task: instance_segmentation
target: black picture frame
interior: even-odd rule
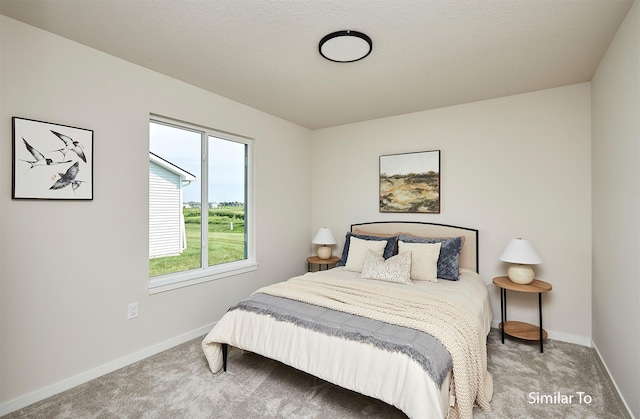
[[[93,200],[93,130],[17,117],[12,117],[13,142],[12,163],[12,199],[79,200]]]
[[[379,189],[379,211],[397,213],[425,213],[440,214],[440,150],[427,151],[387,155],[380,156]]]

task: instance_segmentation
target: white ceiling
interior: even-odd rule
[[[589,81],[634,0],[189,0],[28,0],[0,0],[0,13],[167,75],[312,129],[327,127]],[[366,59],[353,63],[336,63],[325,60],[318,54],[318,42],[327,33],[347,29],[364,32],[373,39],[373,51]]]

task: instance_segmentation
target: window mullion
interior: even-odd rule
[[[245,188],[244,192],[245,218],[245,223],[244,240],[245,244],[244,249],[244,253],[245,259],[249,257],[249,229],[252,227],[250,217],[248,216],[250,208],[249,195],[248,197],[249,189],[249,180],[249,148],[245,143],[244,149],[245,153],[244,160],[244,180]]]
[[[201,165],[201,172],[202,176],[201,183],[202,190],[201,191],[201,200],[202,198],[201,207],[201,264],[202,268],[208,268],[208,225],[209,221],[208,218],[209,210],[208,201],[209,203],[208,194],[208,142],[207,140],[208,136],[206,132],[201,132],[201,148],[202,152]]]

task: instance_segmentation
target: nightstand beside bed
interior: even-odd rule
[[[542,319],[542,294],[551,291],[552,287],[550,283],[536,279],[530,284],[518,284],[513,282],[506,276],[502,276],[493,278],[493,283],[500,288],[501,308],[501,322],[499,326],[502,334],[502,343],[504,343],[504,334],[526,340],[540,340],[540,353],[544,352],[543,347],[543,340],[547,338],[548,334],[543,328]],[[507,304],[506,291],[508,290],[517,292],[532,293],[537,293],[538,297],[539,327],[528,323],[517,321],[507,321]]]
[[[329,269],[329,265],[334,265],[338,263],[340,258],[336,256],[332,256],[328,259],[322,259],[317,256],[311,256],[307,258],[308,270],[310,273],[312,264],[318,265],[318,270],[322,270],[322,266],[325,265],[325,270]]]

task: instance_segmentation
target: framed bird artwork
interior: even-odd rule
[[[93,200],[93,130],[16,117],[12,117],[13,137],[13,172],[12,199]]]

